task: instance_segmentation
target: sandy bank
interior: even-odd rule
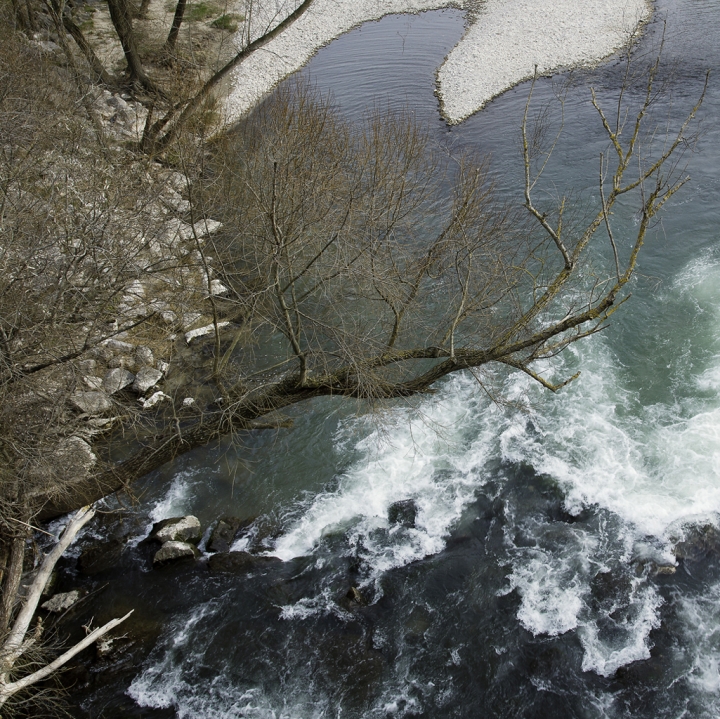
[[[594,63],[609,55],[626,43],[638,26],[650,13],[649,0],[488,0],[482,3],[466,33],[437,72],[444,117],[451,123],[460,122],[478,110],[492,98],[532,75],[534,66],[542,73],[568,67]],[[449,7],[477,6],[476,2],[457,0],[319,0],[287,31],[248,59],[233,75],[231,91],[224,104],[227,121],[235,120],[253,106],[283,78],[303,66],[316,50],[341,34],[364,22],[397,13],[412,13]],[[286,2],[287,8],[295,7],[294,2]]]
[[[627,43],[640,24],[649,17],[651,9],[647,0],[488,0],[460,42],[450,53],[437,74],[444,115],[449,122],[456,123],[466,119],[494,97],[533,75],[535,64],[541,74],[562,68],[592,64],[611,54]]]

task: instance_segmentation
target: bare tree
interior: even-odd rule
[[[156,84],[152,81],[146,72],[139,54],[137,41],[131,9],[128,0],[108,0],[108,6],[113,25],[119,38],[126,58],[129,78],[132,83],[137,83],[146,90],[153,93],[158,91]]]
[[[85,524],[92,519],[95,513],[93,509],[86,507],[79,510],[70,521],[56,544],[43,560],[30,585],[12,626],[5,636],[0,649],[0,709],[17,694],[50,676],[61,668],[76,655],[114,629],[131,615],[133,610],[121,618],[113,619],[100,627],[87,633],[86,637],[52,661],[34,671],[17,673],[22,669],[24,656],[39,642],[42,632],[42,624],[39,620],[32,635],[28,636],[31,624],[45,587],[57,562]]]
[[[689,127],[702,102],[702,96],[680,127],[661,144],[643,145],[643,125],[659,97],[656,86],[659,61],[649,67],[643,99],[630,116],[622,98],[612,126],[598,101],[593,99],[612,151],[600,157],[600,200],[588,223],[570,222],[572,209],[564,198],[555,206],[540,205],[535,198],[551,149],[539,154],[530,122],[531,90],[522,124],[524,167],[524,206],[514,209],[497,200],[484,163],[472,157],[454,158],[430,150],[427,136],[406,117],[375,113],[361,129],[342,120],[328,102],[302,87],[282,90],[250,116],[217,149],[218,164],[204,169],[205,189],[193,199],[194,212],[222,219],[225,229],[199,253],[201,266],[209,255],[229,295],[213,300],[214,347],[206,376],[216,391],[201,415],[143,440],[143,447],[128,460],[105,469],[80,497],[85,502],[130,482],[173,457],[228,433],[287,425],[282,409],[319,396],[342,396],[375,402],[432,393],[446,375],[467,369],[477,375],[485,365],[503,365],[523,371],[554,392],[578,376],[553,383],[534,369],[538,360],[552,358],[573,343],[599,332],[622,301],[653,219],[686,180],[679,161],[691,135]],[[639,219],[635,235],[618,237],[612,227],[612,212],[619,199],[633,197]],[[612,258],[609,266],[583,272],[604,236]],[[49,514],[73,507],[60,503]]]
[[[174,51],[176,46],[178,35],[184,18],[186,5],[186,0],[178,0],[173,18],[172,25],[165,43],[164,48],[165,52],[170,53]]]

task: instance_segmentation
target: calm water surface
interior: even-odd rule
[[[264,548],[284,560],[241,579],[196,571],[172,578],[131,570],[105,596],[115,606],[139,606],[162,617],[165,627],[151,655],[123,685],[82,699],[86,716],[111,716],[114,705],[134,716],[164,715],[200,719],[259,717],[263,719],[446,717],[708,718],[720,716],[720,561],[713,533],[669,574],[654,574],[652,566],[675,563],[671,548],[694,527],[720,523],[720,86],[714,78],[702,115],[702,137],[688,167],[693,179],[663,217],[645,251],[631,300],[607,332],[570,350],[547,371],[558,379],[582,368],[582,378],[555,396],[515,373],[500,378],[505,396],[530,404],[526,412],[495,406],[466,375],[449,379],[437,399],[416,409],[391,411],[381,422],[357,414],[354,404],[327,401],[299,408],[295,430],[249,438],[245,447],[213,446],[183,458],[146,482],[142,511],[156,519],[193,512],[206,524],[223,514],[260,518],[257,525],[276,527]],[[302,73],[332,94],[344,114],[357,119],[373,104],[410,107],[441,144],[489,153],[502,192],[515,197],[521,177],[517,136],[528,85],[513,89],[458,127],[448,128],[439,117],[433,72],[464,30],[460,12],[449,11],[388,18],[353,31],[321,51]],[[661,1],[656,10],[667,18],[666,58],[676,66],[669,118],[680,118],[700,93],[704,69],[720,70],[720,1],[712,0]],[[606,102],[618,91],[622,67],[613,61],[592,73],[579,73],[568,95],[566,136],[547,177],[552,184],[590,199],[596,190],[597,158],[606,145],[588,96],[591,83]],[[388,508],[410,498],[418,508],[414,527],[388,521]],[[355,608],[344,597],[350,586],[359,586],[369,605]],[[648,30],[639,51],[650,51],[662,29],[657,21]],[[538,83],[538,103],[552,98],[554,77]],[[619,211],[619,232],[633,233],[633,216]]]

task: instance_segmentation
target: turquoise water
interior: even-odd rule
[[[701,116],[701,136],[686,160],[691,179],[653,230],[631,289],[633,296],[604,333],[572,348],[545,369],[551,378],[564,378],[581,368],[582,378],[555,396],[520,374],[495,375],[503,396],[526,409],[493,404],[468,375],[451,378],[433,401],[373,418],[353,404],[329,400],[298,408],[295,430],[248,437],[244,446],[222,445],[191,454],[147,480],[143,508],[155,519],[193,512],[206,524],[223,514],[260,517],[277,528],[263,549],[284,561],[244,578],[195,576],[163,583],[139,572],[127,577],[114,596],[162,605],[168,624],[156,647],[128,685],[115,687],[145,711],[161,708],[178,717],[253,717],[293,719],[343,717],[716,717],[720,712],[720,567],[714,534],[690,556],[677,561],[672,548],[695,527],[720,526],[720,87],[713,78]],[[354,119],[373,104],[409,107],[443,145],[491,153],[493,173],[506,197],[518,197],[520,186],[519,127],[529,86],[512,89],[461,125],[449,129],[439,117],[433,71],[463,32],[462,13],[448,11],[387,18],[349,33],[322,50],[302,72]],[[667,17],[665,56],[675,76],[659,117],[676,123],[699,96],[705,69],[720,70],[720,2],[713,0],[662,1],[635,54],[653,54]],[[596,191],[598,155],[607,145],[588,97],[591,84],[605,104],[618,93],[623,67],[614,60],[592,71],[576,72],[567,95],[565,137],[547,173],[547,186],[591,202]],[[394,502],[413,499],[418,512],[414,527],[390,523],[387,510]],[[630,208],[620,208],[616,232],[631,237],[636,221]],[[540,80],[536,94],[538,105],[549,100],[560,77]],[[352,608],[343,598],[350,585],[359,586],[369,606]],[[90,714],[102,699],[88,697],[85,705]],[[655,573],[655,566],[673,566],[675,573]]]

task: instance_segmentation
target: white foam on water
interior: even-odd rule
[[[516,563],[508,579],[510,583],[507,592],[517,589],[521,597],[521,605],[517,616],[523,626],[534,634],[559,635],[576,628],[578,623],[578,615],[583,607],[583,596],[586,590],[585,585],[576,574],[555,556],[541,550],[532,550],[532,558]]]
[[[691,687],[703,697],[703,710],[697,719],[713,719],[720,715],[720,581],[708,587],[698,596],[678,596],[679,615],[683,623],[684,635],[682,645],[689,664],[685,676]]]
[[[584,622],[579,630],[579,635],[585,652],[582,664],[583,671],[593,671],[602,676],[610,677],[621,667],[636,661],[650,658],[649,633],[660,626],[659,608],[664,602],[652,586],[636,586],[631,594],[629,614],[621,623],[623,631],[621,642],[603,640],[598,629],[597,620],[593,619]]]
[[[537,473],[551,477],[564,488],[566,509],[576,514],[589,505],[609,510],[621,523],[626,552],[603,545],[600,552],[588,551],[587,558],[617,560],[613,572],[622,573],[633,552],[648,550],[664,563],[673,563],[670,544],[682,537],[684,525],[716,521],[720,506],[720,404],[716,398],[693,398],[691,391],[685,401],[672,406],[641,406],[638,390],[627,389],[623,371],[604,339],[576,346],[548,371],[557,377],[570,375],[578,365],[584,371],[581,379],[550,402],[544,402],[528,379],[518,374],[508,380],[509,395],[516,398],[531,398],[532,422],[520,416],[513,417],[499,435],[504,460],[516,463],[530,463]],[[650,657],[650,632],[660,625],[661,596],[645,579],[634,579],[612,640],[603,640],[602,617],[594,614],[587,599],[592,575],[570,561],[580,550],[555,548],[551,552],[517,553],[509,579],[511,588],[517,588],[522,600],[518,618],[532,633],[554,635],[576,628],[584,649],[583,670],[610,677],[620,666]],[[687,303],[699,313],[710,313],[720,330],[720,265],[706,256],[686,267],[662,301]],[[693,367],[697,377],[680,377],[689,387],[712,388],[720,376],[720,354],[708,358],[705,367]],[[717,679],[714,659],[697,668],[695,681],[713,688]]]
[[[399,411],[394,414],[390,428],[372,430],[353,445],[357,458],[340,479],[337,490],[318,494],[304,510],[301,517],[278,539],[272,553],[284,560],[311,554],[327,535],[345,531],[348,543],[371,568],[374,576],[441,551],[450,530],[483,481],[475,469],[484,463],[491,447],[494,434],[489,422],[468,448],[463,435],[468,425],[477,421],[476,414],[481,408],[476,385],[470,377],[460,376],[453,379],[441,397],[423,407],[421,412]],[[392,504],[412,499],[417,509],[415,527],[389,526],[388,511]],[[338,447],[342,452],[351,438],[338,436]],[[347,425],[344,431],[352,433],[359,423]],[[492,414],[494,410],[482,406],[482,412]]]
[[[186,515],[193,499],[194,488],[200,480],[200,473],[192,469],[179,471],[173,478],[166,492],[151,505],[147,513],[149,521],[142,531],[128,540],[128,545],[132,547],[136,546],[149,535],[154,524],[164,519]]]
[[[200,480],[199,473],[194,470],[184,470],[175,475],[165,495],[159,499],[149,513],[150,520],[155,523],[168,518],[186,515],[193,497],[193,488]]]
[[[170,641],[159,659],[133,680],[126,693],[141,706],[158,709],[174,708],[178,719],[327,719],[329,715],[321,704],[304,697],[302,687],[293,692],[287,687],[287,695],[279,706],[259,688],[233,683],[220,669],[211,681],[196,682],[194,678],[198,667],[203,666],[204,645],[196,643],[197,633],[204,618],[217,612],[219,608],[215,602],[210,602],[196,608],[169,630]]]
[[[518,620],[532,634],[554,636],[575,631],[584,651],[582,669],[609,678],[622,666],[650,657],[652,631],[660,626],[661,596],[645,575],[636,576],[632,562],[637,556],[670,560],[669,548],[685,525],[720,513],[720,399],[691,397],[676,406],[641,406],[638,389],[629,385],[606,339],[599,337],[573,347],[547,371],[551,379],[571,375],[579,364],[584,372],[580,380],[557,395],[548,395],[519,372],[507,377],[505,395],[531,404],[530,414],[492,406],[470,376],[455,376],[422,411],[396,411],[383,430],[369,428],[361,419],[347,423],[337,438],[338,453],[354,458],[332,491],[321,492],[298,509],[298,517],[277,540],[273,553],[285,560],[314,553],[320,562],[325,544],[337,537],[370,568],[368,582],[388,571],[441,551],[454,524],[486,480],[487,464],[499,456],[510,465],[531,465],[536,473],[552,478],[564,491],[566,509],[575,514],[592,505],[612,519],[612,525],[581,529],[569,524],[562,528],[564,543],[538,533],[536,547],[509,547],[508,589],[521,597]],[[282,700],[221,682],[201,689],[192,685],[190,664],[175,662],[172,648],[132,683],[130,695],[145,706],[178,706],[179,717],[255,717],[285,719],[332,716],[326,706],[311,710],[300,692]],[[720,673],[720,584],[715,598],[683,598],[686,642],[695,653],[687,681],[720,710]],[[695,300],[720,321],[720,300],[709,287],[720,277],[720,263],[695,262],[662,301]],[[281,619],[300,622],[330,610],[333,595],[322,593],[281,608]],[[414,528],[389,525],[388,509],[394,502],[413,499],[418,510]],[[158,518],[183,505],[193,479],[181,477],[153,513]],[[592,601],[592,582],[599,573],[626,581],[604,604]],[[711,353],[686,381],[690,387],[720,371],[720,363]],[[597,700],[611,713],[612,699],[605,695]],[[405,680],[396,676],[393,691]]]
[[[604,341],[579,346],[577,353],[584,372],[583,380],[554,402],[552,415],[537,414],[536,421],[542,428],[543,441],[531,443],[518,435],[518,445],[513,449],[514,437],[508,436],[505,445],[508,453],[531,458],[536,469],[549,474],[569,488],[568,506],[597,504],[615,512],[642,533],[662,538],[670,527],[720,511],[720,403],[717,398],[690,400],[683,406],[649,406],[638,411],[634,409],[639,403],[637,392],[624,390],[620,369]],[[720,330],[720,262],[706,256],[689,264],[677,277],[669,293],[657,299],[662,302],[684,301],[696,305],[696,313],[709,313]],[[720,376],[720,354],[708,359],[705,367],[693,368],[698,374],[694,377],[681,367],[681,382],[703,386]],[[708,341],[718,344],[720,331]]]

